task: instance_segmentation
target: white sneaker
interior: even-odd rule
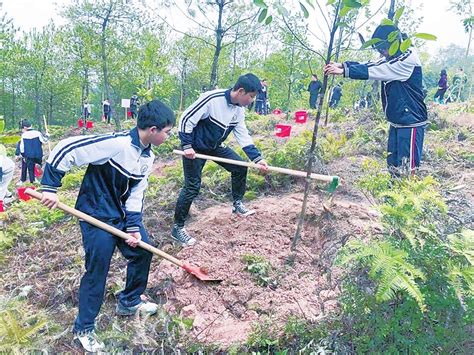
[[[99,340],[94,330],[89,332],[77,333],[76,333],[74,337],[75,340],[79,341],[83,348],[88,352],[96,352],[104,350],[105,348],[104,344]]]
[[[116,312],[118,315],[125,316],[129,316],[134,315],[138,312],[139,312],[146,315],[152,315],[156,314],[158,309],[158,305],[157,304],[152,302],[142,301],[142,302],[135,306],[131,307],[126,307],[119,303],[118,301],[116,308]]]

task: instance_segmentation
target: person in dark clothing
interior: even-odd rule
[[[321,81],[318,78],[316,74],[312,74],[312,78],[307,90],[310,94],[309,103],[311,109],[315,109],[316,108],[317,98],[321,91],[322,85]]]
[[[444,96],[447,90],[448,86],[448,82],[447,73],[445,69],[442,69],[440,73],[440,78],[438,82],[438,89],[434,96],[434,101],[440,103],[444,103]]]
[[[333,87],[331,92],[329,106],[332,108],[336,108],[342,96],[342,81],[335,86]]]
[[[362,63],[349,61],[342,63],[329,63],[324,68],[325,75],[342,75],[348,78],[362,80],[382,80],[381,91],[381,97],[383,109],[390,126],[388,142],[388,151],[387,164],[390,172],[395,176],[408,170],[413,175],[421,160],[425,128],[427,123],[427,111],[424,100],[421,62],[415,50],[411,47],[404,52],[398,51],[390,56],[389,51],[391,43],[388,38],[393,38],[398,41],[402,41],[402,35],[397,27],[390,25],[378,25],[372,37],[380,40],[372,45],[381,55],[380,59],[374,62]]]
[[[249,73],[239,77],[232,89],[224,89],[211,91],[204,93],[189,107],[182,114],[179,125],[179,136],[184,154],[182,161],[184,174],[184,184],[175,207],[174,223],[170,238],[184,246],[193,246],[196,241],[184,228],[185,221],[194,198],[199,194],[201,183],[201,176],[206,160],[196,158],[196,153],[200,153],[224,158],[242,161],[241,157],[231,148],[223,144],[232,131],[237,142],[250,160],[260,165],[262,171],[267,171],[267,165],[258,149],[256,148],[245,124],[245,106],[249,105],[254,100],[261,85],[260,80],[254,75]],[[232,164],[216,162],[231,173],[231,181],[233,204],[232,213],[242,217],[248,216],[256,212],[246,208],[242,201],[246,190],[247,168]]]
[[[90,104],[86,99],[83,106],[83,116],[84,120],[88,120],[90,118],[91,114],[91,106]]]
[[[111,109],[111,105],[109,99],[110,98],[106,98],[103,102],[103,112],[104,118],[106,122],[106,123],[110,125]]]
[[[76,136],[61,140],[52,151],[48,159],[41,182],[43,195],[41,202],[49,208],[55,208],[59,201],[56,193],[65,174],[75,166],[87,166],[76,203],[76,209],[125,232],[130,236],[126,241],[102,229],[80,220],[80,225],[85,256],[85,272],[79,285],[79,311],[73,327],[74,337],[88,353],[104,350],[104,345],[95,335],[95,320],[100,311],[104,298],[107,275],[112,257],[117,247],[128,262],[125,287],[117,296],[116,314],[123,316],[132,316],[138,313],[145,315],[156,314],[158,306],[154,303],[145,301],[142,297],[147,285],[152,255],[149,251],[137,247],[140,240],[149,243],[149,238],[143,224],[143,208],[148,179],[153,170],[154,153],[151,148],[162,144],[168,137],[175,122],[175,115],[169,107],[156,99],[140,107],[136,127],[129,131],[98,135]]]
[[[22,128],[22,133],[19,147],[19,152],[22,158],[21,175],[20,180],[22,184],[26,182],[28,173],[30,183],[35,183],[35,176],[34,169],[36,164],[41,165],[43,156],[42,144],[47,142],[47,138],[39,131],[32,129],[31,123],[27,120],[22,120],[21,124]]]
[[[137,93],[134,93],[131,98],[130,101],[130,110],[132,119],[136,119],[138,115],[139,97],[138,99]]]
[[[261,81],[261,86],[258,91],[257,94],[255,102],[255,111],[259,114],[264,115],[268,114],[267,110],[268,90],[266,78]]]

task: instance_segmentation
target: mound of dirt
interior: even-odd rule
[[[210,275],[223,280],[221,284],[210,284],[199,281],[183,270],[165,261],[151,274],[149,286],[159,283],[168,285],[159,291],[166,300],[165,307],[168,312],[194,320],[191,332],[197,341],[215,344],[225,348],[234,343],[245,342],[255,323],[262,324],[269,319],[277,329],[290,315],[309,320],[318,320],[330,311],[337,309],[335,280],[340,272],[332,266],[335,253],[350,237],[360,237],[370,230],[377,230],[381,227],[376,224],[377,211],[372,210],[364,198],[348,201],[335,197],[329,210],[323,208],[324,197],[322,192],[309,197],[307,221],[297,251],[293,253],[290,249],[302,202],[302,194],[292,194],[279,197],[264,198],[249,204],[257,213],[246,218],[231,215],[229,205],[218,205],[202,211],[197,220],[190,222],[186,229],[199,241],[195,246],[182,249],[176,256],[196,266],[207,267]],[[253,274],[245,270],[246,265],[242,257],[246,255],[258,255],[271,264],[270,280],[266,286],[257,285]]]

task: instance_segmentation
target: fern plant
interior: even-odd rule
[[[42,329],[46,326],[47,322],[42,316],[33,315],[33,316],[19,311],[15,309],[6,309],[0,313],[0,350],[10,350],[15,347],[32,345],[34,339]]]
[[[392,231],[407,239],[413,247],[423,246],[425,238],[435,238],[437,237],[429,217],[447,212],[447,208],[440,194],[435,188],[439,184],[431,177],[427,177],[423,179],[413,178],[400,181],[392,190],[383,192],[380,196],[387,201],[380,206],[383,217],[382,221],[385,225],[388,231]]]
[[[377,282],[377,288],[375,296],[378,301],[388,301],[394,299],[398,291],[406,293],[415,299],[421,311],[425,311],[426,309],[424,297],[416,281],[418,279],[424,280],[425,277],[423,272],[407,261],[408,257],[407,252],[396,248],[386,241],[371,242],[368,246],[360,241],[353,241],[348,244],[348,247],[340,257],[339,264],[346,265],[356,262],[366,267],[369,267],[369,275],[371,279]]]
[[[447,267],[448,271],[448,278],[461,304],[465,307],[465,297],[474,297],[474,231],[468,229],[460,232],[461,233],[453,234],[448,236],[448,242],[446,246],[451,253]]]

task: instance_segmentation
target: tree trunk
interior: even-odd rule
[[[301,232],[304,222],[311,179],[309,177],[312,172],[314,157],[314,151],[316,146],[316,142],[321,115],[324,96],[327,88],[328,76],[324,75],[321,91],[321,95],[318,101],[318,109],[315,121],[311,145],[308,155],[308,160],[306,172],[307,172],[307,177],[305,181],[304,195],[303,200],[302,209],[299,218],[297,228],[292,243],[291,249],[295,250],[298,242],[301,236]],[[342,0],[339,0],[336,7],[334,19],[330,34],[330,38],[327,51],[326,64],[330,63],[332,54],[334,39],[338,26],[339,17],[338,15]]]
[[[185,103],[186,95],[186,89],[185,84],[186,80],[187,60],[187,56],[184,55],[183,68],[182,66],[181,77],[181,84],[180,103],[180,111],[183,111]]]
[[[339,58],[340,50],[342,42],[343,28],[341,28],[343,27],[339,28],[339,36],[336,50],[335,57],[335,62],[338,62]],[[326,107],[325,117],[324,126],[327,126],[328,121],[329,107],[329,103]],[[331,83],[328,89],[328,100],[329,98],[331,88],[335,85],[334,84],[335,79],[334,75],[331,79]]]
[[[218,81],[218,64],[220,53],[222,49],[223,30],[222,25],[222,21],[224,6],[225,5],[224,0],[217,0],[216,2],[219,8],[218,17],[217,27],[215,32],[216,40],[215,50],[213,58],[213,61],[211,69],[210,82],[210,89],[214,88]]]
[[[291,104],[291,95],[293,79],[294,64],[295,44],[294,40],[293,40],[291,49],[290,66],[289,78],[288,83],[287,102],[287,110],[290,110]]]
[[[466,57],[468,57],[469,56],[470,48],[472,40],[472,37],[474,24],[471,24],[470,30],[469,32],[469,36],[466,52]]]

